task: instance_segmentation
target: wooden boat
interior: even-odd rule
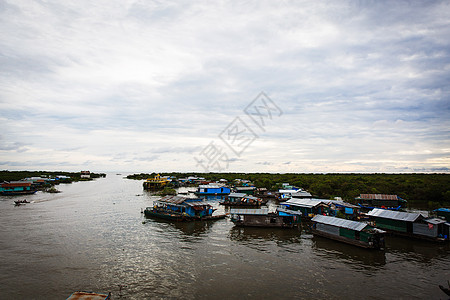
[[[15,205],[18,206],[23,204],[30,203],[30,202],[25,199],[23,200],[18,200],[14,201]]]
[[[384,237],[386,232],[365,223],[354,221],[328,216],[317,215],[311,220],[313,222],[312,227],[312,232],[313,234],[365,248],[380,249],[384,249]]]
[[[11,182],[1,183],[0,186],[0,195],[10,196],[19,195],[25,195],[37,193],[33,186],[31,182],[21,181],[17,181],[15,182]]]
[[[198,221],[222,219],[226,216],[225,214],[219,215],[213,215],[215,209],[213,209],[211,205],[198,198],[194,199],[178,196],[166,196],[155,202],[154,203],[153,207],[147,207],[144,211],[145,217],[153,217],[175,221],[181,222],[182,221]]]
[[[231,220],[236,226],[249,227],[259,227],[282,228],[291,228],[299,226],[301,222],[301,218],[300,215],[281,215],[277,212],[270,213],[268,208],[261,209],[230,209]]]

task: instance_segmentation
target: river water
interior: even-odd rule
[[[368,250],[314,236],[304,231],[287,229],[235,228],[228,219],[206,222],[176,224],[145,218],[140,211],[158,198],[142,190],[142,181],[124,179],[124,175],[108,174],[107,178],[56,186],[63,193],[53,194],[39,192],[34,195],[14,197],[0,197],[0,299],[64,299],[77,289],[108,293],[112,291],[113,299],[345,299],[446,299],[446,295],[439,289],[438,284],[446,286],[450,276],[450,246],[394,237],[387,237],[385,251]],[[33,203],[17,207],[13,205],[13,200],[25,198]]]

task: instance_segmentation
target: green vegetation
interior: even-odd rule
[[[168,187],[163,187],[165,188],[161,191],[157,193],[157,195],[162,196],[173,195],[177,195],[177,191],[175,189]]]
[[[415,207],[432,208],[450,206],[450,174],[296,174],[292,173],[284,174],[254,173],[195,173],[195,176],[203,177],[207,180],[216,181],[220,179],[226,179],[230,184],[236,179],[244,179],[251,180],[256,187],[264,187],[274,191],[282,187],[282,183],[287,183],[305,189],[312,193],[315,197],[324,198],[342,197],[346,201],[353,202],[354,198],[365,193],[395,194],[407,200],[409,204],[414,204]],[[161,175],[168,176],[174,176],[177,178],[183,178],[194,175],[193,173],[161,173]],[[146,179],[154,176],[155,173],[149,174],[140,173],[127,177],[133,179]]]
[[[45,177],[54,178],[62,175],[71,177],[71,181],[68,182],[66,179],[64,182],[69,183],[73,181],[90,180],[94,178],[106,177],[106,174],[102,173],[90,173],[90,179],[81,178],[81,172],[77,172],[47,171],[12,171],[4,170],[0,172],[0,182],[7,181],[17,181],[25,178],[34,177]]]

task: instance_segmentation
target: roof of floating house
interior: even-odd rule
[[[190,206],[209,205],[209,204],[205,202],[201,199],[195,198],[190,198],[179,196],[165,196],[158,200],[158,202],[162,202],[174,204],[181,204],[183,203]]]
[[[361,195],[357,198],[365,199],[388,200],[397,200],[402,199],[396,195],[377,194],[359,194]]]
[[[355,221],[348,220],[329,216],[317,215],[311,220],[314,222],[316,222],[337,227],[338,227],[359,231],[363,230],[364,228],[368,226],[368,224]]]
[[[434,224],[432,225],[437,225],[441,224],[446,223],[446,221],[442,219],[436,218],[432,218],[428,219],[424,219],[423,221],[427,223]]]
[[[308,198],[292,198],[287,201],[280,204],[296,205],[298,206],[311,208],[316,206],[322,203],[325,204],[329,203],[329,200],[322,199]]]
[[[245,197],[248,195],[244,193],[231,193],[227,196],[232,197],[239,197],[243,198],[241,197]]]
[[[296,191],[296,192],[291,194],[292,197],[312,197],[312,194],[306,191],[302,190],[303,191]]]
[[[260,209],[230,209],[230,214],[247,215],[268,215],[269,211],[269,209],[267,208],[264,208]]]
[[[374,208],[376,209],[371,210],[367,215],[374,217],[377,217],[390,219],[409,222],[413,222],[417,220],[419,217],[423,217],[423,215],[419,213],[411,213],[398,211],[394,211],[382,209]]]

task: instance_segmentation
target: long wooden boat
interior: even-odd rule
[[[330,216],[316,215],[311,221],[313,222],[312,231],[313,234],[365,248],[378,249],[384,249],[384,239],[385,231],[375,228],[365,223],[332,217]]]
[[[165,219],[178,222],[199,221],[215,220],[220,219],[224,219],[226,216],[226,214],[215,215],[205,216],[190,216],[186,214],[175,213],[172,211],[166,211],[155,209],[153,207],[149,207],[144,210],[145,217]]]
[[[194,221],[213,220],[225,218],[226,214],[220,215],[212,215],[215,209],[209,204],[201,199],[195,198],[195,199],[178,196],[166,196],[155,202],[154,203],[153,207],[147,207],[144,211],[145,217],[153,217],[176,221]]]
[[[236,226],[247,227],[257,227],[280,228],[291,228],[299,226],[301,221],[301,217],[296,215],[281,215],[276,212],[269,213],[269,208],[265,208],[261,209],[230,209],[231,220]]]

